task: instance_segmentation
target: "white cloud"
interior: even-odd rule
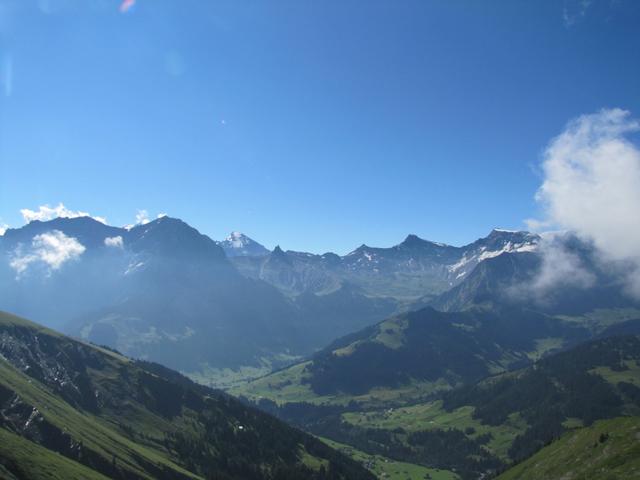
[[[606,109],[594,114],[581,116],[569,123],[564,131],[550,143],[545,152],[543,162],[544,181],[536,196],[544,211],[544,219],[530,221],[529,226],[555,227],[575,232],[578,236],[593,243],[603,261],[623,266],[627,271],[629,288],[640,297],[640,149],[627,138],[629,133],[640,131],[640,123],[632,118],[629,112],[619,109]]]
[[[136,214],[135,219],[135,223],[126,225],[123,227],[128,230],[140,225],[145,225],[150,223],[149,214],[146,209],[139,209]],[[160,218],[160,216],[157,217]]]
[[[136,215],[136,225],[144,225],[150,223],[148,211],[146,210],[138,210],[137,214]]]
[[[40,263],[45,265],[51,270],[57,270],[65,263],[76,259],[85,252],[86,248],[74,238],[66,236],[65,234],[57,230],[41,234],[34,237],[28,251],[24,254],[21,248],[17,249],[10,263],[11,266],[19,276],[26,271],[31,265]]]
[[[158,219],[166,217],[168,217],[168,214],[166,213],[161,213],[157,215],[157,217]]]
[[[56,207],[51,207],[47,205],[38,206],[38,210],[22,209],[20,211],[26,223],[27,223],[37,220],[42,221],[46,221],[61,217],[62,218],[67,218],[90,217],[104,224],[107,224],[105,217],[93,216],[86,212],[78,211],[73,211],[66,208],[63,203],[59,203]]]
[[[544,296],[552,289],[559,286],[568,287],[588,288],[594,284],[596,280],[595,275],[586,269],[578,255],[569,251],[567,248],[563,234],[558,235],[545,236],[538,246],[542,261],[540,270],[531,285],[535,295]]]
[[[0,223],[0,236],[3,236],[9,227],[10,226],[4,223]]]
[[[118,236],[114,237],[109,237],[105,238],[104,242],[105,246],[109,247],[118,248],[123,248],[123,237],[121,236]]]

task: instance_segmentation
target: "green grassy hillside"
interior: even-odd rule
[[[640,417],[625,417],[596,422],[588,428],[580,428],[567,433],[558,440],[547,446],[525,461],[517,465],[498,477],[499,480],[555,480],[559,479],[586,480],[598,479],[605,480],[623,480],[640,478]]]
[[[49,450],[6,430],[0,429],[0,478],[7,480],[27,479],[32,480],[109,480],[107,477],[81,464]]]
[[[458,480],[459,478],[455,473],[444,470],[434,469],[411,463],[401,462],[379,455],[370,455],[366,453],[347,445],[324,438],[322,440],[333,448],[345,454],[364,465],[380,479],[393,480]]]
[[[0,451],[3,476],[22,478],[51,478],[174,479],[285,479],[290,478],[335,479],[372,478],[364,468],[333,450],[317,439],[285,425],[281,421],[246,406],[226,395],[195,384],[179,374],[155,364],[128,360],[117,353],[73,340],[11,315],[0,313],[0,431],[7,440]]]

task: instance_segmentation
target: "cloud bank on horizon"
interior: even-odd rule
[[[543,208],[543,220],[528,220],[529,227],[537,230],[554,228],[571,231],[594,245],[598,251],[603,262],[616,265],[624,271],[630,293],[640,298],[640,189],[640,148],[629,139],[630,135],[640,130],[640,122],[632,117],[630,112],[616,108],[602,110],[593,114],[583,115],[571,121],[562,133],[551,141],[544,153],[542,165],[544,180],[536,195],[536,199]],[[579,272],[580,266],[572,262],[564,262],[566,276],[573,272]],[[557,263],[557,250],[554,254]]]

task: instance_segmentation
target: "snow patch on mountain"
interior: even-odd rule
[[[448,270],[452,273],[458,272],[456,278],[459,278],[470,272],[477,264],[485,260],[496,257],[504,253],[511,253],[534,252],[538,250],[538,238],[532,235],[531,238],[519,243],[515,243],[511,241],[507,241],[502,248],[492,250],[485,246],[473,250],[464,254],[462,258],[456,263],[448,266]],[[458,271],[465,268],[463,272]],[[519,233],[517,232],[509,232],[512,233]]]
[[[242,248],[250,244],[250,239],[239,232],[233,232],[224,240],[230,243],[233,248]]]

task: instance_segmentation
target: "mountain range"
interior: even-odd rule
[[[475,265],[504,251],[534,250],[539,237],[521,232],[493,231],[489,236],[461,249],[426,241],[411,235],[396,247],[376,249],[364,246],[343,257],[330,253],[322,255],[283,251],[278,247],[270,252],[256,242],[235,231],[224,242],[216,242],[178,219],[165,217],[127,229],[109,226],[88,217],[34,221],[21,228],[8,230],[0,239],[0,307],[100,344],[104,344],[136,357],[154,360],[221,385],[238,377],[258,375],[310,354],[336,338],[372,324],[407,307],[418,298],[430,297],[450,285],[458,283]]]
[[[293,295],[308,291],[323,293],[337,288],[346,282],[358,285],[369,296],[391,296],[400,301],[410,301],[426,296],[433,296],[443,292],[460,283],[484,260],[507,253],[536,251],[540,240],[540,236],[526,232],[495,229],[487,236],[463,247],[456,247],[425,240],[411,234],[398,245],[387,248],[378,248],[362,245],[347,255],[341,256],[331,253],[317,255],[303,252],[285,251],[278,247],[268,255],[234,257],[233,261],[241,272],[249,277],[264,280],[276,286],[286,293]]]
[[[18,229],[9,229],[0,239],[0,307],[98,344],[106,345],[133,357],[160,362],[211,385],[230,386],[243,379],[260,376],[314,354],[334,340],[380,322],[391,315],[432,306],[444,311],[457,311],[480,305],[506,305],[504,285],[528,284],[543,265],[542,238],[535,234],[494,229],[488,236],[460,248],[409,236],[401,244],[387,248],[360,247],[345,256],[285,251],[278,247],[270,252],[256,242],[235,231],[224,242],[216,242],[180,220],[166,217],[129,228],[111,227],[89,217],[59,218],[47,222],[34,221]],[[557,293],[567,308],[533,306],[531,298],[513,300],[514,308],[525,304],[544,314],[587,312],[600,307],[633,307],[619,285],[602,275],[590,289],[562,287]],[[586,253],[589,246],[579,245]]]

